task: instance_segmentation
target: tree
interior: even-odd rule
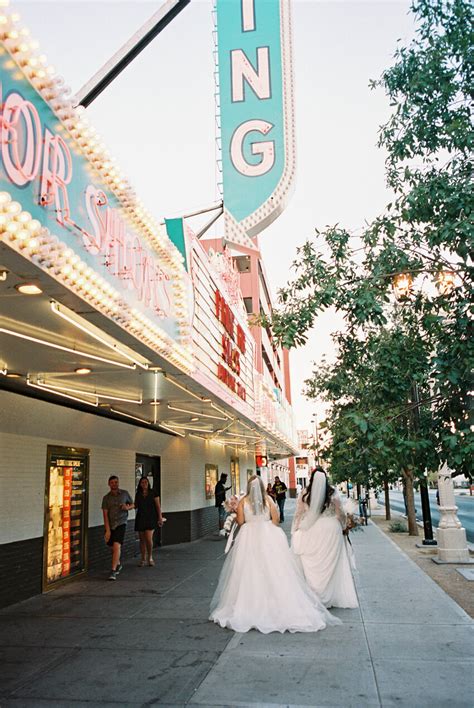
[[[443,458],[457,471],[469,474],[474,444],[469,422],[473,356],[472,320],[473,240],[472,217],[472,152],[474,132],[471,124],[473,20],[472,4],[466,0],[414,0],[411,7],[417,22],[416,36],[408,47],[397,48],[394,65],[371,85],[384,88],[394,112],[380,131],[378,144],[387,151],[386,176],[394,197],[383,213],[364,229],[357,241],[341,226],[328,227],[298,249],[292,281],[279,291],[279,306],[270,319],[260,319],[287,348],[304,344],[318,314],[331,307],[343,313],[346,329],[335,337],[339,352],[336,364],[316,370],[306,389],[310,397],[324,395],[331,405],[330,419],[333,439],[329,453],[332,465],[349,464],[339,449],[345,435],[353,440],[352,458],[379,471],[394,458],[404,473],[408,487],[410,474],[421,476],[428,459],[433,466]],[[405,299],[397,304],[392,291],[393,279],[403,274],[408,285]],[[409,392],[416,381],[422,390],[422,407],[414,406]],[[413,413],[420,411],[422,426],[415,432]]]

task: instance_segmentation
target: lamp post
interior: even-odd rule
[[[314,414],[312,419],[310,420],[313,424],[314,428],[314,436],[315,450],[316,464],[318,465],[320,464],[319,447],[319,434],[317,414]]]
[[[433,532],[427,480],[427,473],[425,469],[424,477],[420,482],[420,494],[422,509],[424,532],[424,538],[421,544],[432,546],[437,545],[437,543],[433,536]],[[420,404],[418,384],[415,381],[412,385],[412,403],[414,404],[413,413],[413,423],[415,431],[419,430],[420,418],[419,408]]]
[[[422,544],[432,546],[437,545],[436,541],[433,537],[433,532],[426,470],[423,477],[420,481],[420,494],[423,518],[424,536]],[[405,300],[411,295],[413,284],[413,278],[411,274],[402,272],[393,277],[393,289],[397,300]],[[456,285],[455,273],[451,271],[441,271],[437,273],[436,281],[436,285],[441,295],[448,295]],[[413,382],[411,388],[411,397],[413,406],[412,411],[413,430],[418,431],[420,427],[420,401],[418,384]]]

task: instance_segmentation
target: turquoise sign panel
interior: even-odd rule
[[[249,233],[252,225],[253,236],[259,230],[255,225],[273,210],[279,213],[286,188],[278,192],[288,166],[288,140],[292,134],[292,107],[289,103],[287,83],[291,73],[285,65],[285,58],[291,54],[289,22],[285,23],[285,13],[289,14],[289,0],[281,0],[287,7],[282,9],[280,0],[217,0],[217,18],[220,112],[224,205],[227,213]],[[260,220],[258,214],[273,198],[276,203],[265,210]]]
[[[170,219],[165,219],[165,222],[167,233],[170,239],[183,256],[184,260],[184,265],[187,271],[188,270],[185,238],[184,231],[184,224],[182,218],[174,218]]]
[[[113,287],[131,307],[142,313],[175,341],[179,338],[179,327],[175,312],[172,272],[154,248],[143,238],[128,218],[122,204],[102,182],[92,163],[84,157],[78,145],[39,94],[6,53],[0,56],[0,121],[1,133],[0,160],[0,191],[6,192],[61,242]]]

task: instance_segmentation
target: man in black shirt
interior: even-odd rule
[[[219,515],[219,529],[222,530],[223,529],[226,516],[226,512],[223,503],[226,497],[226,491],[232,488],[230,486],[225,488],[225,483],[227,479],[227,474],[222,473],[218,482],[215,487],[215,506],[218,507]]]
[[[286,485],[282,482],[278,476],[276,476],[273,485],[273,489],[279,509],[280,513],[280,522],[284,522],[284,508],[286,497],[286,493],[287,489]]]

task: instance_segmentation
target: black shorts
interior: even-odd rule
[[[107,543],[108,546],[112,547],[114,543],[118,543],[122,545],[124,541],[126,529],[126,524],[123,524],[111,530],[111,534],[108,542]]]

